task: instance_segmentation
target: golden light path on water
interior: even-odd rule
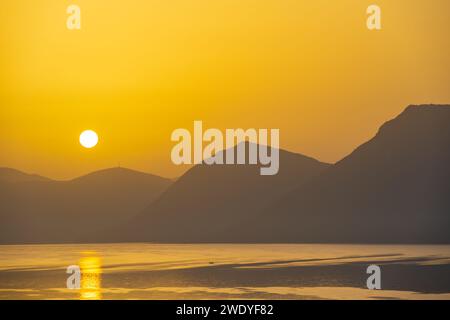
[[[101,286],[101,276],[102,272],[101,263],[101,258],[95,254],[97,252],[83,252],[82,255],[86,255],[81,258],[79,262],[79,266],[81,270],[81,275],[80,300],[97,300],[102,299]]]

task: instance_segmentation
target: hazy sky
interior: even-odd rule
[[[15,0],[0,2],[0,165],[62,179],[69,178],[102,168],[120,165],[165,176],[177,176],[188,168],[173,166],[170,160],[170,133],[177,128],[192,128],[194,120],[202,120],[205,127],[230,128],[280,128],[280,147],[330,162],[337,161],[373,135],[382,123],[397,115],[409,104],[450,103],[450,41],[448,25],[450,18],[450,0],[342,0],[338,1],[326,0],[173,0],[169,1],[107,0]],[[382,31],[369,31],[366,27],[366,8],[374,2],[382,8]],[[100,144],[92,150],[83,149],[78,142],[79,134],[87,128],[99,132]],[[73,2],[81,7],[81,30],[68,30],[66,8]]]

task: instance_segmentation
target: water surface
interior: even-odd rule
[[[0,245],[0,299],[7,299],[450,299],[450,246],[444,245],[423,246],[409,245],[334,245],[312,244],[161,244],[134,243],[122,244]],[[382,272],[382,290],[367,290],[366,285],[366,268],[372,264],[380,265]],[[71,265],[79,265],[83,273],[80,290],[71,290],[66,288],[66,268]]]

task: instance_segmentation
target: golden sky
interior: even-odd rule
[[[373,135],[382,123],[398,114],[409,104],[450,103],[450,41],[448,25],[450,18],[450,0],[313,0],[173,0],[169,1],[107,0],[15,0],[0,2],[0,165],[61,179],[66,179],[106,167],[123,166],[170,177],[178,176],[188,168],[172,165],[170,158],[171,147],[170,134],[176,128],[192,128],[194,120],[202,120],[205,128],[280,128],[280,147],[330,162],[337,161]],[[369,31],[366,26],[366,8],[375,2],[382,8],[382,31]],[[98,146],[88,150],[79,146],[78,135],[85,129],[96,130],[100,139]],[[73,3],[81,7],[81,30],[68,30],[66,8]]]

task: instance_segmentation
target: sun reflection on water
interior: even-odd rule
[[[101,263],[101,258],[98,256],[92,255],[92,253],[88,253],[90,254],[80,259],[79,264],[81,271],[82,277],[81,277],[80,300],[97,300],[102,299],[101,286],[101,276],[102,272]]]

